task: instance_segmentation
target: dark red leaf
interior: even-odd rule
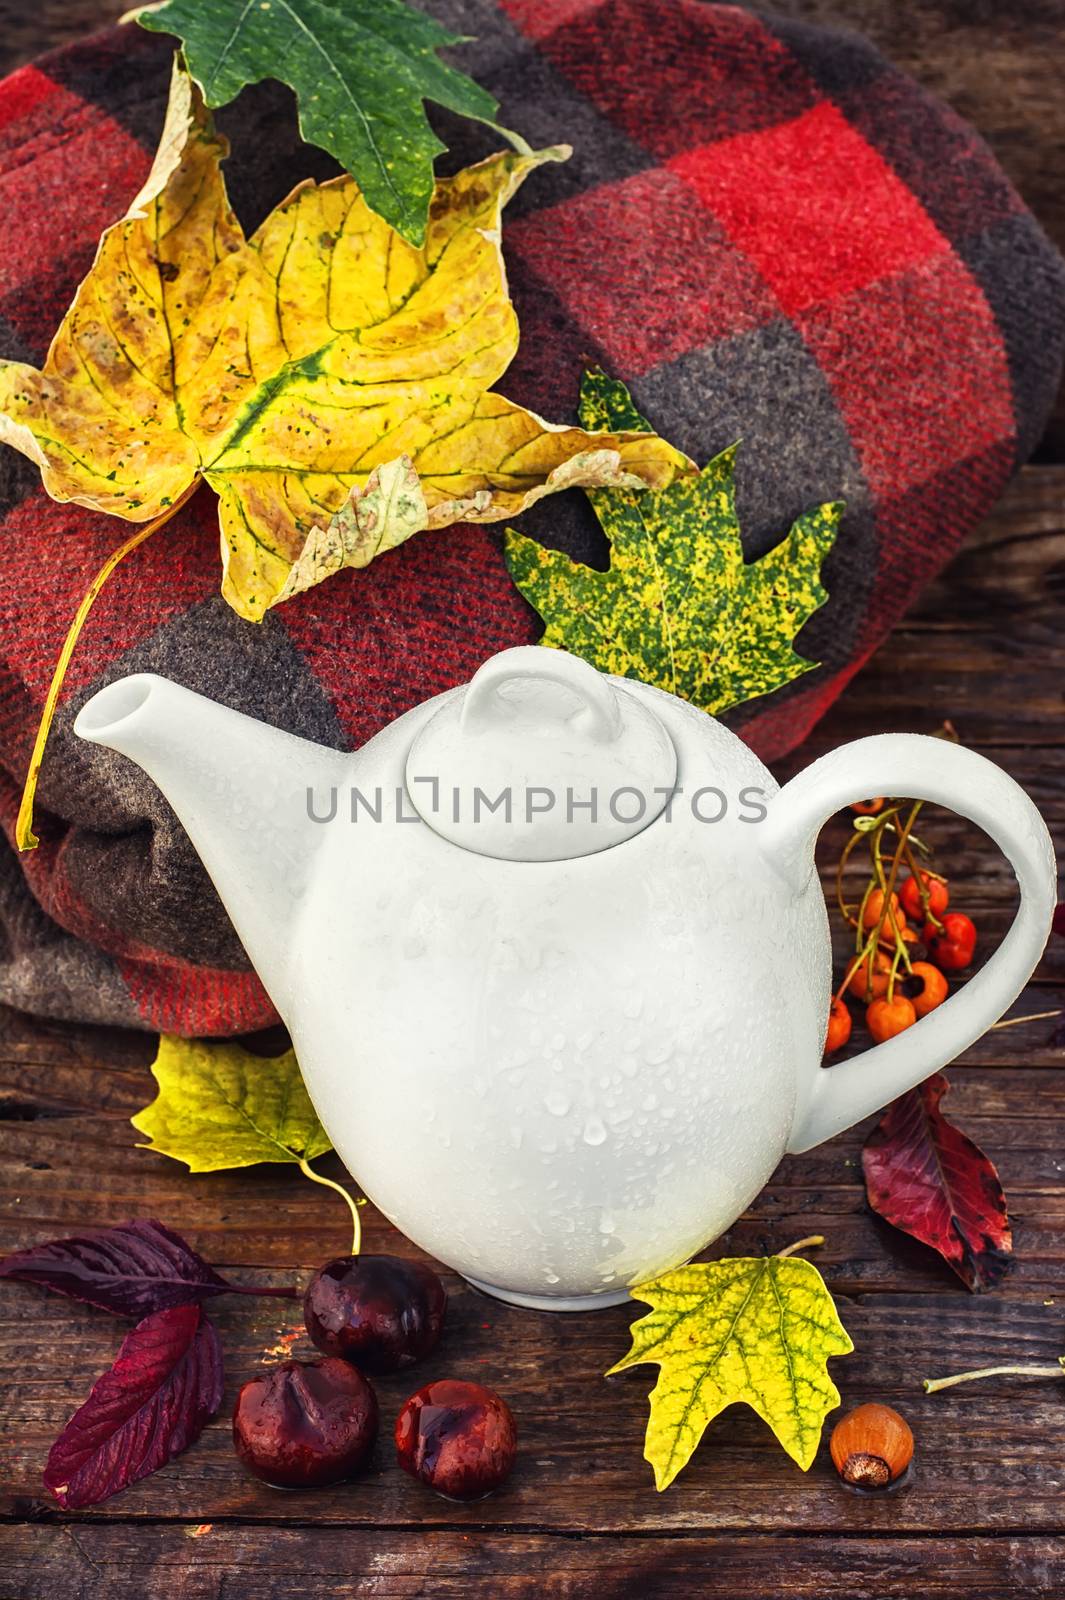
[[[222,1352],[217,1334],[199,1305],[181,1305],[157,1312],[143,1319],[127,1336],[111,1369],[98,1379],[85,1403],[77,1410],[51,1448],[44,1473],[44,1485],[65,1508],[77,1509],[99,1502],[163,1466],[193,1443],[220,1407],[223,1388]]]
[[[1052,923],[1053,931],[1060,935],[1065,936],[1065,901],[1057,905],[1053,914]]]
[[[118,1314],[140,1319],[158,1310],[199,1301],[234,1288],[177,1235],[155,1220],[138,1219],[96,1233],[53,1241],[12,1254],[0,1266],[0,1276],[36,1284]]]
[[[943,1074],[938,1074],[890,1105],[864,1147],[862,1159],[868,1199],[874,1211],[901,1230],[937,1250],[971,1290],[979,1292],[994,1286],[1009,1268],[1013,1245],[1004,1193],[995,1168],[975,1143],[946,1120],[938,1106],[949,1086]]]

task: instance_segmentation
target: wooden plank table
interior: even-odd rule
[[[713,1253],[760,1253],[821,1232],[827,1243],[817,1255],[857,1349],[833,1368],[846,1404],[880,1398],[905,1412],[917,1436],[916,1471],[896,1494],[857,1498],[839,1487],[824,1445],[809,1475],[799,1472],[745,1407],[726,1411],[673,1489],[659,1497],[641,1453],[651,1368],[606,1382],[600,1374],[627,1348],[627,1308],[567,1318],[508,1309],[451,1278],[448,1331],[432,1369],[467,1374],[501,1389],[518,1415],[522,1449],[514,1479],[498,1496],[465,1508],[434,1499],[394,1468],[386,1428],[413,1382],[380,1382],[385,1434],[371,1469],[353,1483],[307,1495],[279,1495],[246,1477],[230,1449],[228,1411],[237,1385],[280,1352],[308,1353],[295,1302],[230,1298],[213,1306],[227,1355],[227,1404],[196,1446],[170,1467],[89,1513],[60,1514],[39,1479],[50,1441],[115,1353],[122,1326],[104,1314],[12,1284],[0,1292],[0,1598],[14,1600],[322,1596],[674,1597],[979,1600],[1065,1594],[1065,1477],[1060,1386],[1012,1379],[924,1396],[922,1376],[1005,1361],[1052,1362],[1065,1345],[1065,1050],[1049,1045],[1053,1023],[1038,1022],[989,1034],[954,1068],[948,1109],[997,1161],[1011,1204],[1017,1264],[999,1291],[973,1298],[934,1256],[872,1217],[865,1204],[858,1157],[868,1124],[784,1165]],[[190,1177],[182,1167],[136,1148],[128,1117],[152,1097],[147,1036],[39,1025],[9,1013],[0,1023],[0,1250],[136,1215],[160,1217],[234,1278],[292,1284],[346,1244],[343,1208],[286,1168]],[[1030,790],[1065,848],[1065,427],[1059,424],[965,552],[868,665],[787,772],[843,740],[884,729],[932,732],[949,716],[966,743],[993,756]],[[1035,3],[1009,8],[810,0],[781,8],[820,19],[845,17],[958,104],[986,132],[1059,243],[1065,233],[1065,112],[1049,46],[1065,32],[1061,8]],[[1001,937],[1016,901],[1009,869],[976,829],[938,812],[931,828],[988,949]],[[21,8],[0,0],[1,67],[124,8],[124,0]],[[1028,1014],[1065,1006],[1065,940],[1056,941],[1013,1013]],[[364,1221],[369,1250],[411,1249],[372,1211]],[[844,835],[838,826],[823,840],[826,863]]]

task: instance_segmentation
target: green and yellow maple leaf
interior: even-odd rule
[[[737,445],[716,456],[697,474],[679,475],[664,489],[594,491],[589,496],[612,547],[608,571],[590,569],[509,529],[506,536],[506,559],[513,581],[547,625],[539,643],[575,653],[603,671],[652,683],[714,714],[785,685],[816,665],[795,652],[797,630],[828,598],[819,576],[822,562],[834,542],[843,505],[827,502],[800,516],[782,542],[757,561],[745,563],[733,490]],[[597,373],[586,375],[579,416],[584,427],[648,428],[622,384]]]
[[[503,518],[568,485],[667,483],[689,463],[678,451],[643,431],[600,433],[550,424],[490,389],[514,356],[519,336],[500,251],[501,208],[530,171],[569,152],[502,153],[436,184],[424,246],[412,247],[367,206],[353,178],[299,185],[247,241],[228,203],[220,165],[227,151],[187,74],[176,66],[164,134],[151,176],[125,219],[104,233],[95,262],[54,338],[43,369],[0,361],[0,437],[37,461],[49,494],[138,522],[155,521],[203,479],[219,494],[224,595],[241,616],[257,621],[272,606],[345,566],[362,566],[420,529]]]
[[[659,1363],[660,1375],[651,1395],[644,1455],[654,1469],[657,1489],[664,1491],[688,1462],[709,1423],[729,1405],[743,1401],[768,1424],[787,1453],[806,1471],[816,1455],[825,1416],[839,1404],[840,1396],[827,1371],[827,1359],[854,1349],[821,1276],[811,1262],[796,1257],[767,1256],[688,1265],[633,1288],[631,1294],[654,1308],[632,1326],[633,1349],[609,1371],[613,1373],[644,1363]]]
[[[163,1034],[152,1070],[158,1085],[157,1099],[131,1119],[134,1128],[147,1137],[145,1148],[183,1162],[196,1173],[274,1162],[302,1165],[333,1148],[306,1091],[295,1056],[291,1050],[271,1059],[257,1056],[232,1043],[195,1041]]]

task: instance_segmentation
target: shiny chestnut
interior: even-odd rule
[[[276,1487],[305,1488],[335,1483],[352,1475],[368,1458],[378,1431],[378,1403],[373,1388],[358,1370],[340,1359],[330,1358],[308,1362],[287,1360],[246,1382],[239,1391],[233,1415],[233,1440],[238,1457],[253,1475]]]
[[[398,1459],[403,1469],[440,1494],[455,1501],[479,1499],[499,1487],[509,1475],[516,1459],[517,1427],[508,1405],[497,1393],[474,1382],[445,1379],[426,1384],[406,1401],[396,1422],[395,1435]]]
[[[426,1357],[435,1347],[441,1335],[447,1302],[446,1290],[436,1273],[424,1263],[383,1255],[364,1255],[337,1258],[320,1269],[310,1281],[304,1296],[304,1320],[313,1343],[327,1355],[341,1357],[373,1375],[399,1371]]]

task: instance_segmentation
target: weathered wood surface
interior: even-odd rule
[[[11,1545],[7,1580],[28,1600],[77,1600],[105,1593],[109,1600],[145,1600],[146,1595],[205,1600],[222,1592],[248,1600],[304,1600],[308,1596],[342,1600],[403,1600],[430,1594],[444,1600],[505,1600],[530,1593],[551,1600],[593,1595],[599,1600],[685,1600],[713,1596],[725,1600],[779,1600],[784,1593],[816,1600],[954,1600],[958,1597],[1057,1596],[1065,1541],[1049,1538],[974,1540],[969,1538],[913,1539],[724,1536],[714,1539],[584,1537],[564,1542],[517,1531],[504,1544],[480,1532],[439,1531],[396,1534],[386,1547],[372,1534],[309,1529],[211,1528],[202,1530],[153,1527],[146,1536],[139,1528],[84,1526],[59,1529],[23,1528]]]
[[[846,1404],[877,1397],[899,1406],[914,1426],[919,1451],[912,1481],[886,1498],[858,1498],[840,1490],[824,1449],[804,1477],[748,1410],[727,1411],[673,1489],[658,1497],[640,1451],[652,1368],[606,1382],[600,1374],[626,1347],[626,1310],[558,1319],[507,1309],[452,1281],[452,1314],[435,1369],[465,1372],[500,1387],[517,1411],[523,1444],[516,1477],[501,1495],[464,1509],[430,1498],[391,1464],[386,1425],[413,1382],[380,1384],[385,1431],[372,1469],[353,1484],[307,1496],[275,1494],[241,1473],[229,1445],[227,1410],[238,1385],[280,1349],[300,1351],[298,1304],[240,1299],[215,1304],[227,1356],[227,1406],[194,1449],[168,1469],[91,1512],[63,1516],[44,1495],[39,1476],[50,1441],[117,1349],[123,1326],[100,1313],[11,1284],[0,1289],[0,1592],[4,1600],[136,1600],[159,1593],[185,1600],[310,1596],[673,1597],[989,1600],[1065,1594],[1065,1477],[1059,1384],[1011,1380],[925,1397],[920,1377],[1005,1360],[1052,1362],[1065,1344],[1065,1049],[1051,1046],[1052,1021],[992,1032],[953,1068],[949,1112],[996,1158],[1011,1202],[1016,1269],[993,1296],[971,1297],[938,1259],[870,1216],[863,1200],[859,1159],[864,1127],[783,1166],[717,1251],[758,1253],[817,1231],[827,1238],[818,1257],[858,1349],[833,1367]],[[151,1096],[149,1038],[106,1031],[39,1027],[9,1014],[0,1024],[0,1250],[134,1215],[158,1215],[233,1276],[293,1284],[346,1240],[341,1206],[285,1168],[199,1176],[135,1148],[127,1117]],[[946,574],[863,671],[789,771],[830,745],[877,730],[933,731],[949,716],[967,744],[990,753],[1031,790],[1065,848],[1065,465],[1063,427]],[[1065,244],[1065,98],[1060,93],[1061,6],[1054,0],[1004,7],[934,1],[782,0],[779,10],[857,26],[979,124],[1046,227]],[[928,825],[989,950],[1003,933],[1016,900],[1009,868],[970,825],[934,811]],[[98,0],[52,0],[31,10],[0,0],[0,69],[125,8]],[[1065,1006],[1065,940],[1056,941],[1014,1011],[1025,1015]],[[408,1248],[372,1213],[365,1221],[369,1248]],[[844,835],[835,827],[823,839],[825,863]]]

